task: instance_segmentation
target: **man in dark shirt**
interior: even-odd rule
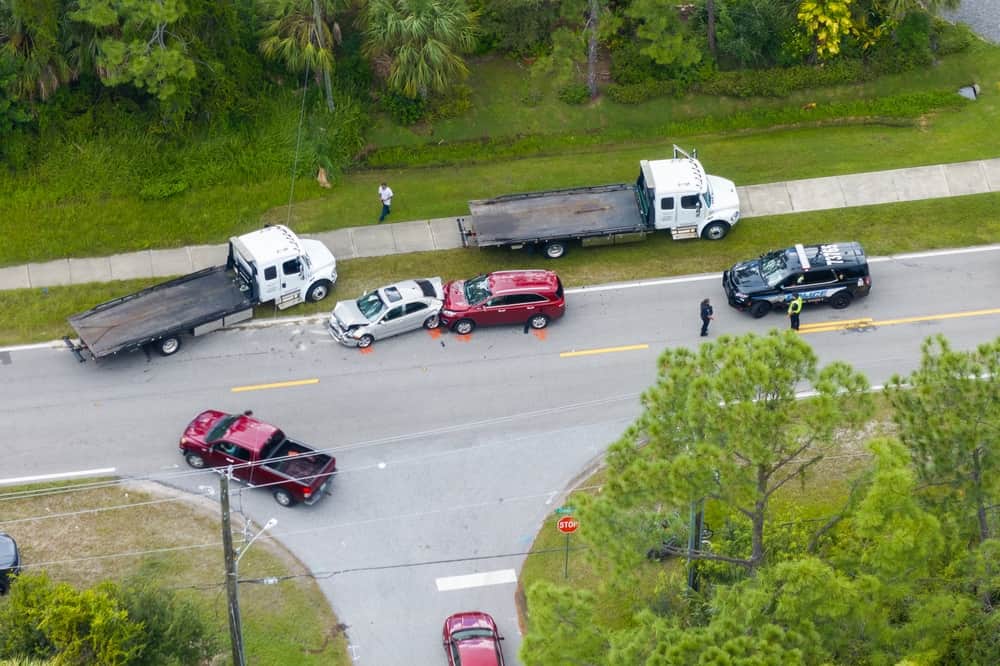
[[[701,336],[707,336],[709,324],[712,319],[714,319],[714,311],[710,303],[710,299],[706,298],[701,302],[700,309],[700,314],[702,323],[701,332]]]

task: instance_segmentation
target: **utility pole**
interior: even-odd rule
[[[242,631],[238,592],[237,558],[233,548],[230,520],[229,483],[232,471],[231,466],[224,474],[220,475],[220,491],[222,534],[224,548],[229,625],[234,666],[244,666]]]

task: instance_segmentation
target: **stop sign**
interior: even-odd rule
[[[579,521],[572,516],[562,516],[557,522],[557,527],[560,532],[567,534],[575,532],[579,526]]]

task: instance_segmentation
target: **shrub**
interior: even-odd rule
[[[201,663],[216,652],[216,642],[204,620],[194,606],[179,599],[173,592],[132,584],[125,588],[107,580],[81,592],[66,583],[54,583],[44,574],[23,574],[12,587],[9,600],[0,609],[0,659],[12,657],[46,659],[55,658],[54,663],[70,665],[99,664]]]
[[[587,85],[580,83],[572,83],[565,86],[558,91],[558,96],[561,101],[567,104],[576,105],[584,104],[590,100],[590,92]]]
[[[935,17],[932,22],[931,33],[931,43],[935,53],[939,56],[943,56],[966,51],[972,44],[975,37],[969,28],[963,24],[954,24],[942,19]]]
[[[795,29],[794,5],[780,0],[731,0],[717,5],[717,42],[720,59],[727,63],[735,63],[742,67],[767,67],[779,64],[784,36]]]
[[[638,104],[654,98],[670,96],[675,97],[680,96],[684,92],[681,85],[677,81],[649,79],[643,82],[625,85],[611,84],[607,89],[606,93],[611,100],[621,104]]]
[[[765,70],[746,70],[719,72],[697,85],[698,90],[706,94],[736,97],[784,97],[796,90],[858,82],[867,80],[871,75],[859,60],[841,60],[818,66],[809,66],[805,65]]]
[[[382,107],[393,119],[396,123],[406,126],[415,124],[425,117],[427,110],[427,101],[420,97],[412,98],[394,91],[388,91],[381,101]]]
[[[471,87],[464,85],[453,86],[446,97],[432,99],[429,103],[427,120],[436,120],[460,117],[466,113],[472,108],[471,93]]]
[[[640,53],[638,44],[634,42],[627,42],[611,52],[610,72],[612,80],[621,85],[640,84],[647,80],[656,78],[661,75],[652,59]]]

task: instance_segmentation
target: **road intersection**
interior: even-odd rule
[[[554,529],[554,514],[569,484],[611,444],[639,411],[639,396],[655,376],[655,359],[666,346],[699,345],[697,305],[710,296],[716,304],[710,338],[788,327],[780,313],[757,320],[726,306],[718,273],[568,290],[566,316],[537,336],[516,328],[485,329],[468,336],[423,331],[378,343],[367,355],[335,344],[317,320],[250,326],[194,340],[170,359],[134,354],[98,364],[78,364],[66,350],[46,345],[9,348],[0,367],[0,419],[5,425],[5,478],[26,477],[114,467],[120,475],[149,477],[194,492],[213,483],[211,473],[188,470],[176,449],[181,428],[200,410],[211,407],[231,411],[247,409],[315,446],[334,450],[341,469],[329,497],[312,507],[280,508],[263,489],[244,489],[235,504],[258,523],[280,516],[274,535],[308,566],[345,624],[356,663],[382,666],[441,663],[440,622],[453,611],[480,609],[492,613],[506,635],[505,654],[514,665],[519,644],[512,573],[519,571],[539,527]],[[995,339],[1000,329],[1000,246],[872,259],[873,291],[843,311],[817,305],[804,310],[801,332],[824,363],[843,359],[878,384],[916,367],[923,339],[941,332],[959,349]]]

